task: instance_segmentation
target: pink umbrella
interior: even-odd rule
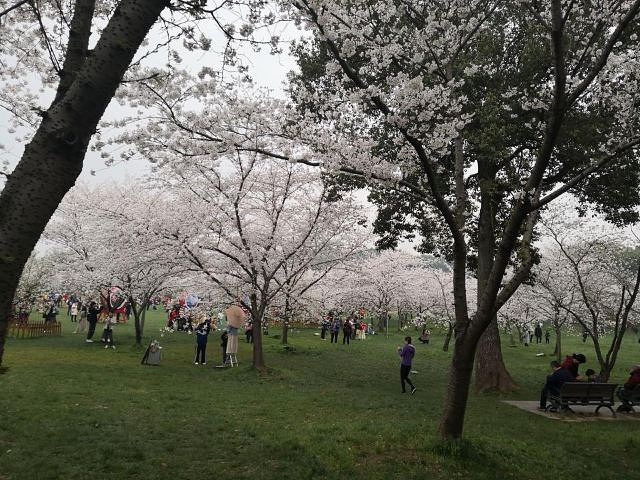
[[[228,308],[225,311],[226,316],[228,325],[235,328],[240,328],[243,324],[245,320],[245,313],[238,305],[233,305]]]

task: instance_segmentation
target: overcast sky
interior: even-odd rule
[[[289,54],[290,40],[301,37],[302,33],[292,25],[279,24],[272,32],[282,38],[282,54],[271,55],[268,46],[258,53],[248,46],[238,49],[244,61],[250,68],[249,72],[253,79],[255,86],[269,88],[275,96],[283,96],[283,83],[288,72],[296,68],[295,62]],[[149,164],[143,160],[136,160],[115,165],[107,168],[97,152],[88,151],[79,181],[91,183],[99,183],[109,179],[123,180],[128,177],[137,177],[149,171]],[[27,130],[10,133],[9,113],[0,108],[0,143],[5,147],[0,152],[0,161],[6,159],[10,161],[10,168],[13,168],[20,158],[24,149],[24,143],[16,141],[16,137],[24,134]],[[215,44],[224,45],[224,40],[216,29],[210,28],[207,33],[215,32],[212,36],[214,46],[210,52],[181,53],[184,60],[180,67],[190,71],[195,74],[205,65],[210,66],[217,64],[220,58],[215,52]],[[114,100],[109,106],[103,118],[108,119],[116,118],[124,111]],[[161,66],[165,62],[160,54],[152,63]],[[46,109],[51,98],[44,96],[40,105]],[[90,171],[96,171],[95,177],[91,175]],[[93,36],[91,40],[96,41],[98,36]]]

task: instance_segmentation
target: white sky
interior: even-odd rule
[[[283,86],[287,73],[296,68],[295,61],[289,54],[289,45],[291,40],[299,37],[303,34],[292,25],[280,24],[271,31],[281,37],[283,54],[271,55],[267,45],[258,53],[248,46],[238,48],[244,63],[249,66],[249,72],[256,86],[270,89],[275,96],[283,96]],[[149,164],[143,160],[137,160],[106,167],[98,152],[87,151],[82,173],[79,177],[79,182],[100,183],[110,179],[117,180],[139,177],[149,171]],[[213,45],[210,52],[181,52],[184,61],[178,66],[195,74],[204,66],[213,66],[219,64],[220,56],[216,52],[216,45],[224,45],[224,41],[217,27],[207,28],[207,24],[201,24],[212,37]],[[15,138],[23,135],[27,130],[19,130],[14,133],[9,133],[10,127],[9,122],[10,114],[0,108],[0,142],[5,148],[0,151],[0,162],[5,159],[9,161],[11,170],[17,164],[23,152],[25,144]],[[113,100],[105,112],[103,119],[115,119],[125,110]],[[166,52],[154,56],[149,64],[163,66]],[[52,97],[51,92],[41,99],[41,107],[46,108]],[[97,41],[97,36],[93,35],[92,42]],[[95,176],[90,175],[92,170],[97,172]],[[34,78],[34,88],[38,84]]]

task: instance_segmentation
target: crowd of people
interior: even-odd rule
[[[330,343],[338,343],[340,332],[342,332],[342,343],[349,346],[351,340],[365,340],[368,335],[374,335],[375,332],[372,326],[364,321],[364,309],[360,309],[358,312],[353,311],[345,317],[342,321],[338,312],[331,311],[323,319],[321,323],[321,332],[320,336],[322,340],[326,340],[326,333],[330,332]]]

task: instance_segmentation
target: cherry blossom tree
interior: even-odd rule
[[[543,250],[541,263],[536,266],[534,272],[536,279],[536,284],[530,291],[531,297],[535,298],[534,308],[540,316],[550,322],[555,334],[555,345],[554,352],[558,361],[562,361],[562,333],[570,325],[571,316],[567,309],[573,308],[577,294],[574,283],[571,278],[567,278],[567,270],[559,268],[565,262],[557,256],[562,253],[556,250]]]
[[[435,247],[452,257],[456,322],[455,346],[440,432],[445,439],[461,437],[474,359],[478,388],[509,388],[512,383],[501,361],[496,313],[528,276],[534,259],[531,248],[539,209],[570,189],[583,198],[592,197],[606,207],[602,184],[613,185],[614,167],[636,173],[637,117],[632,106],[637,100],[638,45],[635,31],[640,1],[622,1],[613,5],[588,3],[573,9],[573,2],[550,0],[528,4],[480,0],[444,2],[371,1],[364,3],[342,1],[298,0],[290,10],[315,33],[315,51],[302,52],[305,59],[324,54],[326,67],[310,80],[304,78],[296,85],[297,107],[308,121],[292,122],[296,137],[306,137],[315,150],[327,155],[314,158],[327,168],[359,174],[368,181],[382,181],[415,207],[409,215],[397,215],[397,223],[409,224],[408,231],[446,231],[445,241]],[[469,315],[466,291],[467,261],[477,261],[478,296],[476,313]],[[626,200],[630,217],[639,198],[633,193],[615,197]],[[609,211],[615,217],[614,202],[609,202]],[[588,134],[576,126],[590,125]],[[437,220],[438,226],[420,219]]]
[[[233,39],[244,35],[250,38],[256,24],[273,17],[271,12],[261,16],[265,3],[251,0],[218,1],[162,0],[77,0],[72,2],[0,0],[0,107],[11,114],[25,149],[16,167],[10,171],[4,160],[0,175],[5,179],[0,198],[0,365],[3,357],[8,312],[23,267],[46,225],[65,194],[73,185],[81,170],[86,151],[100,120],[121,82],[139,80],[137,74],[147,58],[160,51],[166,53],[170,61],[179,61],[181,55],[169,46],[176,39],[186,50],[209,49],[212,41],[195,28],[193,21],[205,18],[212,24],[220,26],[226,47],[223,56],[231,63],[234,59]],[[227,5],[233,10],[236,18],[246,19],[246,28],[236,31],[224,18]],[[154,43],[152,27],[155,23],[166,38]],[[150,35],[149,49],[135,55]],[[91,39],[92,31],[99,31],[97,40]]]
[[[166,160],[157,171],[156,180],[173,204],[157,221],[153,227],[157,233],[180,248],[191,270],[201,272],[215,285],[224,291],[229,302],[240,300],[250,313],[253,324],[253,366],[258,369],[265,369],[262,345],[262,323],[265,314],[277,295],[287,292],[291,295],[300,293],[330,266],[341,262],[359,247],[366,220],[359,204],[350,196],[331,198],[318,173],[307,167],[286,162],[265,162],[259,154],[234,152],[226,156],[210,143],[185,143],[179,154],[169,161],[166,150],[163,155]],[[155,135],[150,135],[148,141],[155,142]]]
[[[419,290],[417,283],[420,279],[420,273],[423,267],[420,257],[397,251],[387,251],[379,253],[372,252],[368,258],[362,258],[354,262],[350,266],[348,279],[343,289],[343,306],[355,310],[361,306],[376,313],[378,320],[377,328],[384,331],[387,327],[390,313],[394,306],[401,304],[411,304],[413,298]]]
[[[137,345],[142,342],[147,302],[159,292],[174,286],[181,278],[186,269],[178,257],[180,251],[149,228],[149,222],[163,206],[162,193],[139,189],[135,183],[121,184],[104,184],[92,189],[82,184],[71,190],[64,199],[44,234],[48,240],[58,247],[52,254],[55,258],[60,280],[67,285],[73,285],[77,291],[87,292],[97,298],[100,292],[111,287],[119,287],[124,292],[132,309]]]
[[[592,231],[586,232],[574,222],[563,221],[557,218],[544,222],[545,230],[553,241],[559,260],[553,274],[568,280],[563,288],[576,291],[576,299],[571,303],[566,297],[557,305],[577,322],[593,341],[594,349],[600,368],[600,377],[607,382],[615,365],[620,347],[629,322],[629,317],[635,315],[633,309],[640,286],[640,256],[637,250],[625,245],[621,238],[613,232],[596,234]],[[612,336],[610,345],[606,352],[602,343],[605,333]]]
[[[529,285],[522,285],[514,294],[498,313],[499,324],[509,333],[511,346],[515,345],[515,340],[513,337],[513,330],[515,329],[518,335],[519,343],[522,343],[528,333],[533,332],[535,325],[539,323],[540,318],[537,306],[540,299],[537,293]]]
[[[40,297],[44,294],[49,293],[54,276],[54,264],[50,256],[32,254],[25,265],[21,275],[14,299],[14,304],[17,310],[30,313]]]

